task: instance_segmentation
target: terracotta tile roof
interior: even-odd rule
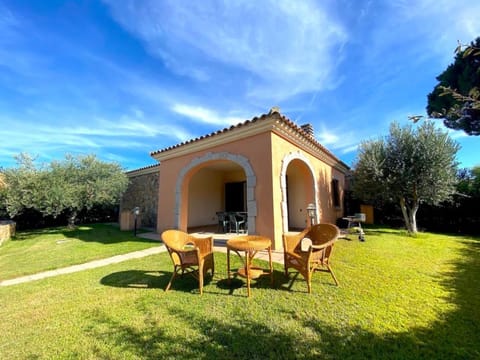
[[[131,175],[135,175],[135,173],[140,172],[151,170],[153,171],[154,169],[160,166],[160,164],[153,164],[151,165],[150,165],[136,169],[124,172],[126,173],[124,174]]]
[[[264,114],[259,117],[254,117],[253,119],[242,122],[225,128],[221,130],[218,130],[209,134],[198,137],[166,148],[151,152],[150,155],[153,156],[176,148],[202,140],[208,138],[221,134],[228,132],[246,125],[260,121],[264,119],[270,115]]]
[[[335,155],[322,145],[313,137],[307,132],[288,118],[278,112],[274,111],[267,114],[263,114],[259,117],[255,117],[250,120],[245,121],[202,136],[171,146],[156,151],[152,151],[149,155],[153,156],[193,143],[229,132],[239,128],[263,121],[270,118],[275,118],[282,122],[294,131],[303,136],[308,141],[316,147],[334,159],[347,168],[350,167],[344,163],[335,156]]]

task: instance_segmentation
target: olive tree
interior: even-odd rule
[[[7,184],[5,179],[5,175],[4,175],[2,170],[0,168],[0,219],[1,219],[6,215],[5,204],[5,195]]]
[[[356,197],[366,201],[394,202],[400,206],[406,227],[409,233],[417,233],[416,215],[421,203],[437,204],[449,198],[455,191],[457,166],[456,155],[460,146],[445,132],[436,128],[431,121],[425,121],[416,130],[411,124],[401,128],[396,122],[391,125],[389,134],[384,138],[363,142],[360,146],[358,155],[354,165],[354,174],[353,191]]]
[[[38,210],[44,215],[50,215],[55,217],[61,214],[68,214],[68,226],[74,226],[77,215],[81,210],[88,210],[97,205],[107,205],[117,203],[128,185],[128,179],[119,164],[102,162],[93,155],[75,157],[67,155],[63,161],[54,161],[47,165],[37,167],[30,156],[23,154],[17,157],[18,168],[4,170],[5,181],[7,185],[4,190],[4,194],[6,209],[11,217],[21,213],[25,208],[32,208]]]
[[[23,153],[16,156],[17,166],[16,168],[4,169],[2,175],[4,184],[2,190],[2,200],[4,203],[2,207],[4,207],[9,216],[13,217],[20,213],[25,209],[30,208],[34,208],[35,194],[38,187],[37,181],[40,175],[41,169],[35,167],[34,158],[27,154]]]
[[[3,173],[0,173],[0,190],[2,190],[6,188],[6,184],[5,177]]]

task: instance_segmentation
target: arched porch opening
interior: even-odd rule
[[[256,208],[255,191],[256,180],[251,167],[247,159],[241,156],[223,152],[224,153],[209,153],[202,157],[194,159],[182,171],[177,181],[176,204],[176,217],[177,227],[194,231],[201,229],[218,230],[218,221],[217,212],[246,212],[249,233],[255,233]]]
[[[303,230],[309,223],[306,209],[308,204],[313,203],[318,210],[317,192],[317,183],[315,179],[313,169],[308,160],[301,152],[288,154],[283,160],[281,177],[282,189],[282,206],[283,232]],[[318,212],[315,221],[318,222]]]

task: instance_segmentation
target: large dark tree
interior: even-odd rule
[[[429,231],[480,235],[479,223],[480,215],[480,208],[478,205],[480,202],[480,165],[471,169],[460,169],[457,174],[458,181],[455,194],[447,201],[442,202],[438,205],[425,205],[419,214],[418,221]]]
[[[458,173],[459,182],[457,188],[458,191],[461,195],[469,197],[475,197],[480,198],[480,166],[476,166],[471,169],[463,169]]]
[[[454,63],[449,65],[446,70],[437,77],[438,83],[433,90],[428,96],[427,112],[430,117],[435,118],[443,119],[445,126],[458,130],[463,130],[470,135],[480,135],[480,37],[467,46],[459,45],[456,49],[456,54]]]

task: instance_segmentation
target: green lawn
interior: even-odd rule
[[[293,284],[284,277],[280,264],[275,267],[275,286],[271,289],[268,278],[252,281],[252,298],[247,298],[244,283],[236,279],[230,287],[226,281],[226,263],[224,253],[215,253],[216,275],[205,287],[203,296],[199,295],[195,281],[190,278],[177,280],[168,294],[163,291],[171,274],[172,266],[166,253],[82,272],[9,287],[0,287],[0,359],[232,359],[237,358],[260,359],[306,358],[325,359],[480,359],[480,239],[421,233],[417,238],[410,238],[397,231],[385,229],[367,230],[367,242],[340,240],[336,244],[333,265],[341,287],[335,287],[329,274],[314,274],[313,294],[307,294],[305,281],[298,279]]]
[[[118,226],[106,224],[80,225],[77,229],[59,228],[44,229],[18,232],[15,238],[0,246],[0,280],[12,278],[81,263],[160,245],[160,242],[134,237],[131,231],[125,232],[119,230]]]

